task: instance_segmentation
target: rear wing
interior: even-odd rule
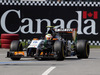
[[[77,39],[77,29],[76,28],[64,29],[60,28],[62,29],[55,29],[54,28],[55,32],[60,33],[65,33],[66,34],[71,33],[72,34],[72,38],[75,43],[76,43]]]

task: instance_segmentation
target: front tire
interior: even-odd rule
[[[13,51],[15,52],[16,50],[18,52],[19,51],[23,51],[23,47],[21,42],[17,40],[13,40],[15,41],[12,41],[10,47],[10,51],[14,52]],[[20,60],[21,58],[22,57],[12,56],[11,55],[11,59],[14,60]]]
[[[77,56],[79,59],[84,58],[85,58],[85,59],[89,57],[90,50],[89,43],[85,40],[78,40],[77,43]]]
[[[64,60],[64,45],[62,41],[55,41],[54,46],[54,52],[55,50],[57,57],[56,55],[56,60]]]

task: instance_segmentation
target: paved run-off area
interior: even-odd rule
[[[72,57],[68,57],[64,59],[66,60],[62,61],[50,60],[40,61],[36,60],[33,58],[23,58],[19,61],[13,61],[8,58],[4,58],[6,57],[6,52],[9,50],[5,49],[0,49],[0,75],[100,75],[100,49],[91,49],[90,55],[89,59],[77,59],[77,57],[76,56]]]

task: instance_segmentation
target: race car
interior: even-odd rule
[[[65,29],[59,28],[61,29],[54,28],[54,26],[49,26],[49,28],[48,26],[49,30],[46,34],[44,38],[40,39],[36,38],[32,38],[34,39],[29,44],[27,47],[23,48],[22,43],[20,41],[16,40],[12,41],[10,48],[10,49],[7,53],[7,57],[11,58],[13,60],[20,60],[22,58],[31,58],[29,57],[41,60],[44,59],[53,59],[51,58],[58,60],[64,60],[65,57],[71,56],[75,56],[75,55],[80,59],[85,59],[89,57],[90,49],[89,44],[87,40],[77,40],[77,29],[73,28],[69,29]],[[73,42],[72,44],[70,41],[68,41],[67,36],[63,36],[68,34],[72,34],[71,35]]]

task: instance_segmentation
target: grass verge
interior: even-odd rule
[[[90,48],[100,48],[100,46],[90,45]],[[28,44],[26,43],[25,45],[25,42],[22,42],[23,47],[24,46]],[[1,48],[1,44],[0,42],[0,46]]]
[[[100,46],[90,45],[90,48],[100,48]]]

